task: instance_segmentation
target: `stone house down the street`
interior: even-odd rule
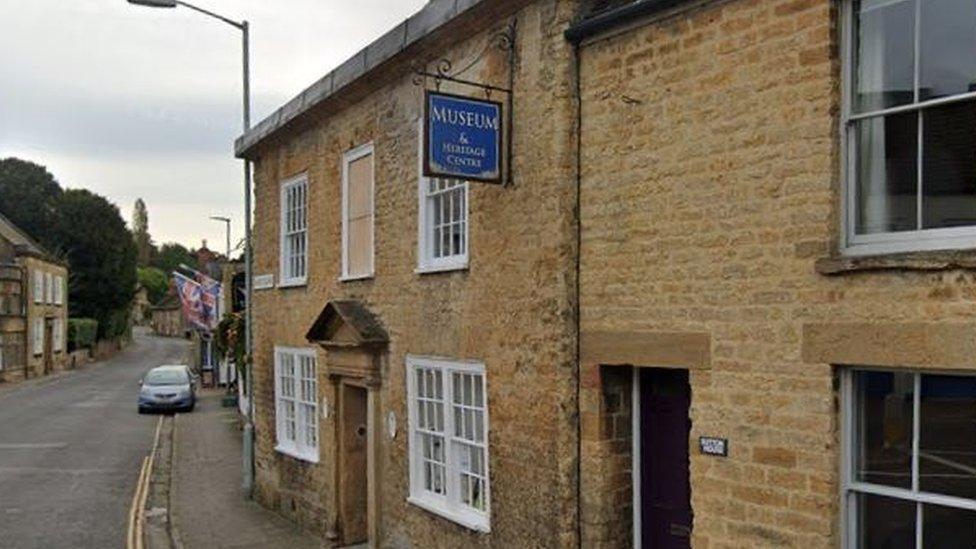
[[[66,366],[67,292],[67,267],[0,214],[0,382],[10,382],[50,374],[61,370]]]
[[[237,153],[256,162],[256,271],[263,283],[255,298],[258,498],[338,542],[368,540],[379,546],[746,547],[968,547],[976,545],[976,148],[976,61],[976,8],[966,0],[651,0],[587,2],[528,0],[520,2],[435,1],[300,95],[238,141]],[[417,156],[424,99],[413,70],[444,58],[459,68],[476,59],[466,78],[512,89],[513,184],[502,186],[425,179]],[[485,45],[515,23],[512,57]],[[441,82],[442,90],[474,96],[481,92]]]

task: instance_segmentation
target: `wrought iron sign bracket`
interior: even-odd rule
[[[504,29],[491,35],[482,50],[461,68],[455,70],[451,59],[442,58],[432,62],[419,63],[414,66],[413,84],[429,90],[429,81],[433,81],[434,89],[439,91],[443,81],[479,89],[484,92],[486,99],[491,99],[494,92],[505,94],[505,164],[506,176],[503,186],[514,185],[512,161],[514,156],[513,139],[515,58],[516,51],[515,47],[517,20],[513,18]],[[480,82],[460,77],[478,64],[492,50],[508,52],[508,86],[504,87]],[[433,64],[434,70],[427,69]]]

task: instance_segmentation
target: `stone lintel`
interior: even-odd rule
[[[582,331],[580,339],[582,364],[618,365],[698,369],[710,367],[710,334],[703,332],[598,331]]]
[[[802,355],[805,362],[845,365],[900,367],[924,367],[944,369],[976,369],[976,323],[895,323],[850,322],[846,323],[808,323],[803,326]]]

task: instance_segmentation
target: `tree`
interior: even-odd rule
[[[152,266],[161,270],[168,275],[173,271],[178,269],[181,263],[194,267],[196,264],[196,256],[187,248],[177,243],[165,243],[160,247],[152,264]]]
[[[148,266],[152,258],[154,250],[154,246],[148,228],[148,214],[145,202],[139,197],[135,202],[133,210],[132,229],[133,236],[136,246],[138,258],[138,264],[142,267]]]
[[[114,337],[123,334],[127,327],[126,321],[137,280],[136,263],[136,246],[117,207],[104,198],[87,190],[69,189],[61,197],[55,232],[66,254],[71,267],[70,277],[69,308],[71,316],[98,319],[100,337]]]
[[[169,278],[168,274],[160,269],[153,267],[138,267],[138,279],[140,284],[146,288],[150,303],[155,304],[159,303],[166,295],[169,287]]]
[[[0,212],[54,254],[61,248],[52,230],[58,215],[58,203],[63,193],[62,188],[51,173],[44,167],[35,163],[15,158],[0,159]]]

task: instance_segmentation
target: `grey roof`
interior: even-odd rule
[[[18,252],[25,252],[32,255],[50,258],[50,254],[39,244],[23,231],[15,225],[6,217],[0,214],[0,237],[12,243],[15,248]]]
[[[235,140],[235,155],[242,158],[247,156],[252,148],[322,103],[343,91],[379,66],[394,58],[464,13],[481,4],[495,3],[499,0],[430,0],[421,10],[364,48]]]

